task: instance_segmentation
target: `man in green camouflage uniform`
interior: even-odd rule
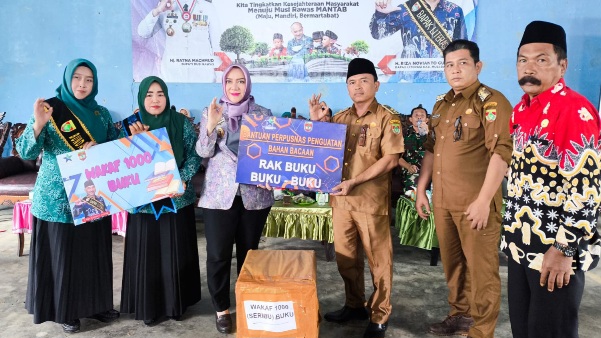
[[[416,180],[419,175],[419,170],[422,158],[424,157],[424,149],[423,145],[426,140],[428,130],[427,126],[428,120],[427,110],[420,105],[412,109],[409,119],[411,124],[405,131],[404,135],[405,151],[399,159],[400,173],[402,179],[404,192],[414,189],[416,186]]]

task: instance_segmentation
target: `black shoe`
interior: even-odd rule
[[[62,324],[63,330],[66,333],[76,333],[80,331],[80,320],[78,319],[74,319],[76,320],[69,320]]]
[[[363,337],[366,338],[384,338],[387,328],[387,322],[382,324],[374,323],[370,321],[370,322],[367,327]]]
[[[346,322],[352,320],[365,320],[369,318],[369,315],[365,307],[357,308],[352,308],[345,305],[343,308],[337,311],[326,313],[324,317],[326,321],[333,322],[341,323]]]
[[[152,325],[156,324],[156,319],[154,318],[150,319],[147,319],[143,320],[144,324],[147,326],[154,326]]]
[[[176,315],[175,316],[171,316],[167,317],[169,318],[176,321],[180,321],[182,320],[182,316],[180,315]]]
[[[221,333],[229,334],[232,333],[232,321],[231,316],[230,314],[226,314],[219,316],[218,317],[216,313],[215,315],[216,321],[216,329]]]
[[[89,318],[97,320],[103,322],[107,323],[112,321],[120,317],[120,313],[114,309],[110,309],[110,310],[96,314],[92,316],[88,317]]]

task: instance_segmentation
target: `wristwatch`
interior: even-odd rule
[[[568,257],[572,257],[576,254],[577,250],[577,249],[568,245],[565,245],[555,241],[553,245],[553,247],[560,251],[564,256]]]

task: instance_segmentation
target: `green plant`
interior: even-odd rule
[[[244,52],[248,52],[253,49],[254,43],[254,38],[250,30],[244,27],[236,25],[232,27],[225,30],[221,36],[220,43],[220,47],[222,51],[231,52],[236,53],[236,61],[239,62],[240,58],[240,54]]]

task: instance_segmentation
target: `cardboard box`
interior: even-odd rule
[[[236,284],[237,320],[237,337],[247,338],[262,337],[295,337],[316,338],[319,334],[319,307],[316,284],[316,261],[314,252],[306,250],[253,250],[249,251]]]

